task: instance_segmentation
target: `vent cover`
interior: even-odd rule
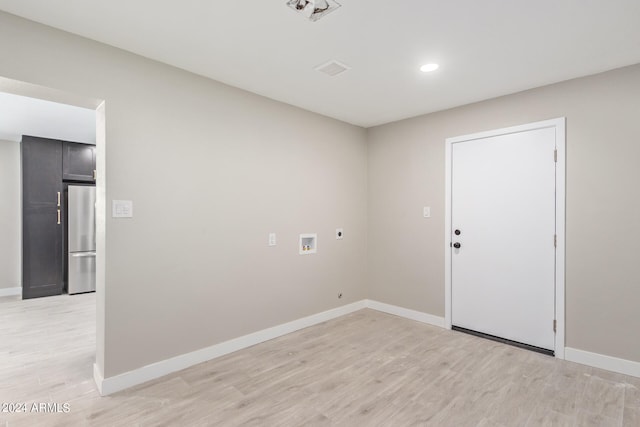
[[[332,60],[328,62],[320,65],[315,68],[316,70],[326,74],[333,77],[346,71],[350,69],[350,67],[346,65],[335,60]]]

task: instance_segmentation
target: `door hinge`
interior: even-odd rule
[[[557,235],[554,234],[554,247],[557,248]]]
[[[554,162],[558,163],[557,162],[557,160],[558,152],[556,148],[554,151]]]
[[[553,323],[553,332],[555,333],[557,329],[557,322],[554,318]]]

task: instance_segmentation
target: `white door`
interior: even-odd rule
[[[555,286],[556,180],[556,163],[554,156],[556,145],[556,128],[543,128],[475,139],[453,143],[451,149],[451,241],[455,247],[451,247],[451,321],[452,325],[554,351]]]

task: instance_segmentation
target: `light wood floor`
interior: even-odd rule
[[[0,414],[0,426],[258,426],[543,426],[640,426],[640,379],[599,370],[455,332],[445,330],[370,310],[363,310],[211,361],[108,397],[99,398],[92,379],[94,340],[95,296],[91,294],[24,301],[0,297],[0,402],[43,402],[70,403],[69,414]]]

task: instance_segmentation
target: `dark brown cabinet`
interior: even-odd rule
[[[63,176],[64,181],[89,182],[95,182],[95,176],[96,154],[95,146],[91,145],[62,141],[63,156],[62,160]]]
[[[23,299],[62,294],[63,288],[63,224],[62,193],[63,189],[62,178],[62,141],[50,140],[36,137],[24,136],[21,143],[22,166],[23,232]]]
[[[66,240],[66,214],[64,190],[69,183],[85,183],[89,185],[95,182],[95,146],[70,142],[30,136],[23,136],[21,145],[22,165],[23,243],[22,269],[23,297],[25,299],[62,294],[64,288]]]

